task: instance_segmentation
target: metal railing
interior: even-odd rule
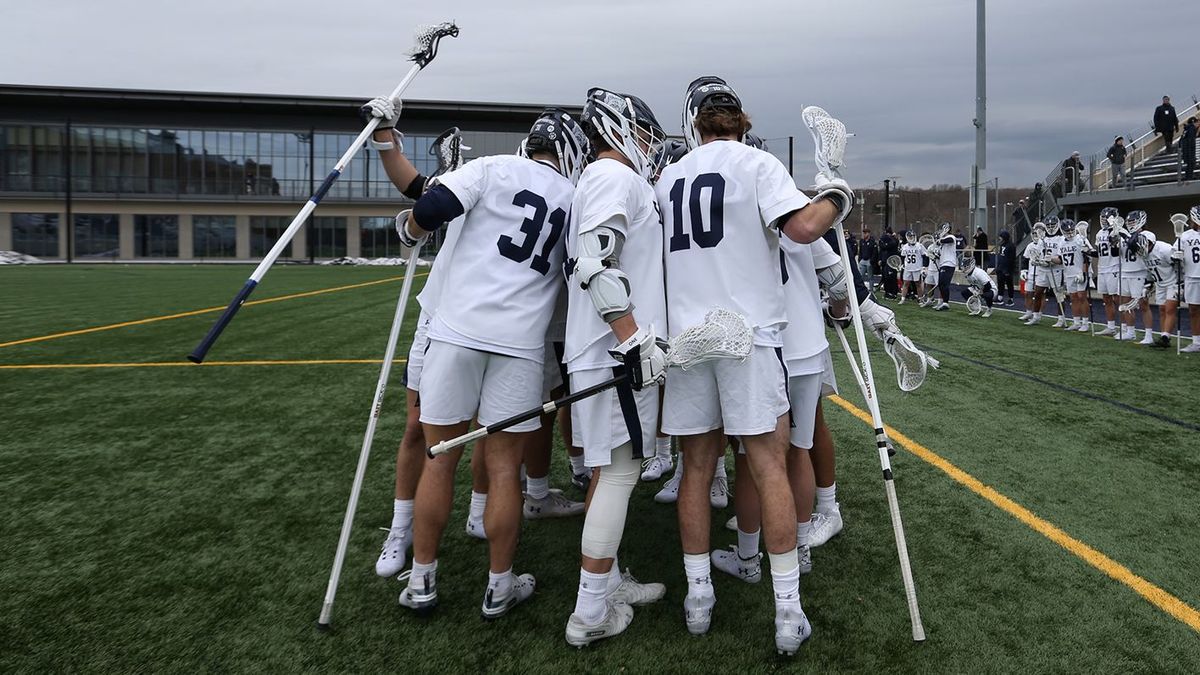
[[[1158,154],[1159,148],[1150,149],[1154,146],[1156,131],[1151,120],[1149,124],[1150,130],[1135,138],[1132,133],[1128,134],[1131,139],[1127,146],[1125,181],[1127,187],[1132,185],[1136,174],[1136,170]],[[1092,155],[1089,162],[1089,191],[1112,188],[1112,163],[1107,157],[1107,148],[1103,151]],[[1179,121],[1177,131],[1182,125],[1189,115],[1200,112],[1200,98],[1193,94],[1193,104],[1175,114]]]

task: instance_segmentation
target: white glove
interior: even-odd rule
[[[665,380],[666,359],[665,342],[656,340],[652,329],[638,327],[636,332],[609,352],[611,356],[622,363],[625,367],[630,383],[635,391],[639,391],[646,387],[662,384]]]
[[[814,199],[829,198],[841,210],[839,220],[846,218],[852,210],[854,201],[853,191],[845,180],[838,178],[833,178],[819,172],[815,177],[815,188],[817,193]]]
[[[406,251],[423,245],[430,233],[421,228],[417,227],[419,234],[413,235],[409,230],[409,222],[412,209],[407,209],[400,212],[395,218],[395,227],[400,239],[401,245]]]
[[[828,300],[823,300],[821,304],[823,316],[826,324],[830,329],[839,326],[844,329],[848,328],[852,322],[851,315],[846,310],[846,302],[834,302],[838,305],[839,313],[843,316],[836,316],[833,308]]]
[[[1173,249],[1171,255],[1172,261],[1183,261],[1183,252],[1178,249]]]
[[[1027,270],[1021,270],[1019,275],[1022,282],[1023,281],[1027,281],[1028,279],[1028,274]]]
[[[894,312],[886,307],[882,306],[867,298],[861,302],[859,308],[864,328],[873,332],[880,340],[884,340],[887,332],[899,332],[895,319]]]
[[[1082,284],[1085,280],[1085,278],[1081,276],[1074,276],[1072,279],[1072,283],[1076,285]]]
[[[395,127],[401,112],[403,103],[399,98],[393,100],[386,97],[375,97],[360,108],[360,115],[366,123],[373,118],[381,119],[376,129],[390,129]]]

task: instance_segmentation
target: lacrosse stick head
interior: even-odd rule
[[[927,249],[933,245],[935,241],[933,236],[927,233],[921,235],[918,239],[918,244]]]
[[[1194,226],[1200,227],[1200,205],[1197,205],[1190,208],[1190,217],[1191,221]]]
[[[742,316],[734,312],[721,308],[712,308],[706,315],[703,323],[689,328],[670,340],[667,355],[667,364],[686,370],[701,363],[722,358],[744,360],[749,356],[753,342],[753,333],[749,322]]]
[[[814,157],[818,174],[831,178],[840,178],[840,170],[844,165],[844,158],[847,136],[846,127],[842,122],[831,116],[822,108],[815,106],[808,106],[802,110],[802,120],[813,136],[815,147]]]
[[[938,227],[936,239],[939,240],[949,235],[952,227],[949,222],[946,222]]]
[[[1088,238],[1090,225],[1087,221],[1079,221],[1075,227],[1075,233],[1079,236],[1086,240]]]
[[[884,335],[884,350],[895,364],[898,386],[902,391],[909,392],[916,390],[924,382],[928,368],[938,368],[940,364],[937,360],[927,356],[924,352],[916,347],[909,338],[898,332],[890,331]]]
[[[472,149],[468,146],[465,146],[462,141],[462,131],[457,127],[451,127],[440,134],[432,143],[429,150],[429,154],[437,159],[437,168],[431,178],[456,170],[465,163],[463,151]]]
[[[979,294],[975,293],[969,296],[966,302],[968,313],[973,316],[979,315],[982,311],[983,307],[983,303]]]
[[[414,36],[414,44],[409,54],[409,59],[423,68],[436,57],[440,40],[444,37],[457,37],[460,31],[453,21],[436,24],[418,26]]]
[[[895,271],[903,271],[903,262],[899,255],[891,255],[886,259],[886,263],[889,268]]]
[[[1189,222],[1188,216],[1181,213],[1171,215],[1170,220],[1173,226],[1173,230],[1176,237],[1181,237],[1187,229]]]
[[[766,151],[768,150],[766,142],[760,137],[751,133],[746,133],[742,139],[745,144],[760,150]]]
[[[1142,210],[1134,210],[1127,214],[1125,218],[1125,223],[1130,233],[1137,233],[1147,224],[1148,217],[1146,212]]]
[[[547,108],[538,117],[527,136],[522,142],[519,152],[522,156],[529,157],[536,153],[545,153],[557,158],[559,171],[574,184],[577,184],[590,153],[590,145],[586,135],[581,126],[566,112],[558,108]]]

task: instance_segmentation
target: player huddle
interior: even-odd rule
[[[479,158],[431,179],[419,175],[402,153],[398,101],[374,98],[363,111],[382,120],[372,142],[393,182],[417,203],[396,218],[403,245],[414,248],[439,227],[449,228],[419,301],[422,313],[408,362],[409,425],[398,455],[394,519],[375,570],[383,576],[394,576],[413,560],[399,604],[424,616],[438,603],[438,546],[450,515],[458,449],[426,460],[425,448],[538,407],[564,389],[577,392],[620,376],[619,384],[576,402],[558,422],[570,446],[576,483],[588,490],[576,604],[565,625],[566,641],[578,647],[619,634],[631,623],[635,607],[663,598],[663,584],[639,582],[617,565],[629,500],[640,476],[655,479],[671,468],[670,436],[679,440],[680,463],[659,500],[676,500],[688,591],[683,604],[684,625],[693,635],[708,632],[716,601],[712,566],[753,583],[762,578],[760,544],[766,549],[774,592],[774,639],[780,653],[793,654],[813,630],[800,604],[799,575],[811,569],[810,547],[840,531],[830,459],[817,469],[831,477],[818,482],[807,449],[831,443],[820,415],[820,398],[834,387],[822,313],[844,322],[848,316],[845,268],[831,246],[831,227],[849,212],[854,196],[844,180],[818,171],[815,198],[803,194],[778,159],[756,146],[739,96],[722,78],[707,76],[687,86],[682,115],[683,144],[671,143],[650,109],[638,97],[601,88],[589,90],[578,123],[562,110],[545,111],[515,155]],[[472,455],[474,489],[468,531],[489,542],[489,572],[482,605],[483,617],[496,619],[534,594],[535,576],[511,569],[522,518],[576,514],[585,508],[547,487],[553,414],[489,433]],[[675,345],[707,330],[715,311],[736,316],[747,337],[743,358],[711,358],[679,369]],[[712,551],[709,508],[724,503],[724,454],[729,446],[737,453],[737,546],[731,551]],[[859,291],[862,321],[879,335],[894,325],[891,313]]]

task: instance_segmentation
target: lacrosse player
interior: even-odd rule
[[[1042,249],[1042,259],[1046,264],[1035,287],[1035,303],[1038,309],[1038,319],[1045,304],[1046,291],[1052,292],[1059,307],[1059,314],[1053,328],[1063,328],[1067,325],[1065,313],[1065,275],[1063,261],[1060,251],[1063,240],[1062,233],[1062,223],[1056,216],[1049,216],[1045,222],[1046,233],[1041,241]]]
[[[987,318],[991,316],[994,299],[994,292],[990,277],[983,269],[977,266],[973,256],[965,253],[959,260],[959,269],[965,277],[968,287],[961,290],[963,299],[968,301],[968,308],[971,314]],[[972,307],[974,303],[971,299],[977,296],[981,297],[986,304],[986,309],[980,310],[978,306]]]
[[[918,244],[916,232],[910,229],[905,234],[906,243],[901,247],[901,254],[903,269],[902,286],[899,304],[904,304],[908,297],[922,281],[922,261],[925,256],[923,248]]]
[[[565,358],[573,390],[578,391],[627,372],[628,382],[572,405],[572,425],[577,444],[584,448],[585,464],[594,469],[581,543],[581,566],[576,605],[564,629],[567,643],[579,647],[623,632],[633,619],[632,606],[654,602],[666,594],[663,584],[640,584],[627,573],[622,576],[617,560],[631,493],[638,481],[642,459],[652,452],[658,426],[659,387],[666,369],[665,353],[655,337],[667,333],[661,226],[650,181],[666,136],[650,109],[639,98],[594,87],[588,92],[582,119],[596,158],[584,171],[572,202],[568,241],[568,309]]]
[[[1118,217],[1118,210],[1113,207],[1106,207],[1101,210],[1099,229],[1096,235],[1094,246],[1096,250],[1096,272],[1097,290],[1101,294],[1106,317],[1106,328],[1096,334],[1103,336],[1118,334],[1117,319],[1117,309],[1119,304],[1121,272],[1121,255],[1119,238],[1111,232],[1114,219]]]
[[[1138,236],[1147,219],[1145,211],[1131,211],[1126,217],[1123,225],[1118,225],[1113,228],[1121,242],[1121,284],[1120,291],[1124,330],[1117,340],[1134,340],[1136,336],[1134,311],[1140,307],[1143,317],[1145,333],[1141,344],[1150,345],[1153,341],[1153,315],[1147,299],[1147,267],[1144,248]]]
[[[937,285],[942,301],[933,308],[937,311],[947,311],[951,308],[949,302],[950,296],[950,286],[956,266],[957,254],[956,255],[957,239],[951,232],[951,223],[943,223],[936,238],[939,253],[938,258],[938,274]]]
[[[695,635],[709,630],[715,599],[711,576],[709,492],[716,463],[724,451],[726,434],[739,438],[761,498],[761,516],[775,594],[775,639],[777,651],[792,655],[812,631],[800,604],[795,505],[787,474],[788,418],[787,375],[779,353],[787,317],[783,286],[779,276],[779,232],[802,244],[815,241],[852,207],[852,192],[843,180],[817,175],[818,196],[813,202],[800,191],[777,158],[740,142],[751,126],[736,93],[720,78],[703,77],[690,84],[684,98],[683,133],[690,150],[680,161],[664,169],[655,189],[664,221],[669,334],[676,335],[700,323],[713,305],[741,314],[754,330],[754,349],[745,361],[719,360],[668,373],[663,412],[663,432],[679,437],[685,467],[677,504],[688,592],[684,602],[686,626]]]
[[[503,155],[480,158],[444,175],[407,211],[396,218],[402,246],[417,248],[430,233],[461,216],[461,225],[449,233],[429,282],[437,291],[419,393],[425,440],[431,445],[466,433],[472,418],[486,426],[542,404],[545,339],[561,285],[555,271],[565,256],[561,235],[588,144],[577,124],[561,110],[547,110],[538,118],[524,144],[524,155]],[[512,568],[523,507],[519,473],[523,450],[541,423],[536,418],[488,436],[486,465],[489,491],[484,518],[490,550],[490,570],[482,607],[484,618],[497,618],[531,596],[536,582],[531,574],[513,575]],[[426,461],[416,492],[413,534],[413,564],[408,584],[398,599],[401,605],[426,616],[437,604],[437,551],[451,510],[456,466],[462,449]]]
[[[1040,321],[1040,307],[1035,307],[1036,299],[1035,288],[1042,257],[1042,248],[1039,242],[1045,232],[1045,224],[1039,221],[1035,223],[1030,232],[1031,241],[1026,245],[1022,253],[1025,267],[1020,274],[1023,284],[1023,292],[1025,311],[1020,315],[1019,320],[1029,325],[1036,322],[1034,316]]]
[[[1153,232],[1143,231],[1140,236],[1144,238],[1144,247],[1148,269],[1148,277],[1154,280],[1156,302],[1159,308],[1159,324],[1163,333],[1150,345],[1160,348],[1168,348],[1170,344],[1170,337],[1176,328],[1176,315],[1179,299],[1179,277],[1177,271],[1177,265],[1182,256],[1175,247],[1157,239]],[[1152,335],[1152,329],[1148,327],[1146,331]]]
[[[1063,220],[1062,225],[1062,240],[1059,246],[1059,253],[1063,266],[1063,280],[1065,295],[1070,298],[1072,318],[1071,324],[1064,329],[1068,331],[1090,332],[1089,303],[1087,296],[1088,281],[1087,274],[1086,237],[1077,235],[1077,224],[1070,220]]]
[[[922,235],[924,251],[923,259],[924,265],[924,273],[921,292],[922,298],[921,307],[932,307],[937,304],[934,295],[937,289],[940,250],[931,234]]]
[[[1175,246],[1182,259],[1182,267],[1184,278],[1184,299],[1188,306],[1192,337],[1192,343],[1181,350],[1190,353],[1200,352],[1200,303],[1200,205],[1191,207],[1189,215],[1191,229],[1187,230],[1180,235]]]

